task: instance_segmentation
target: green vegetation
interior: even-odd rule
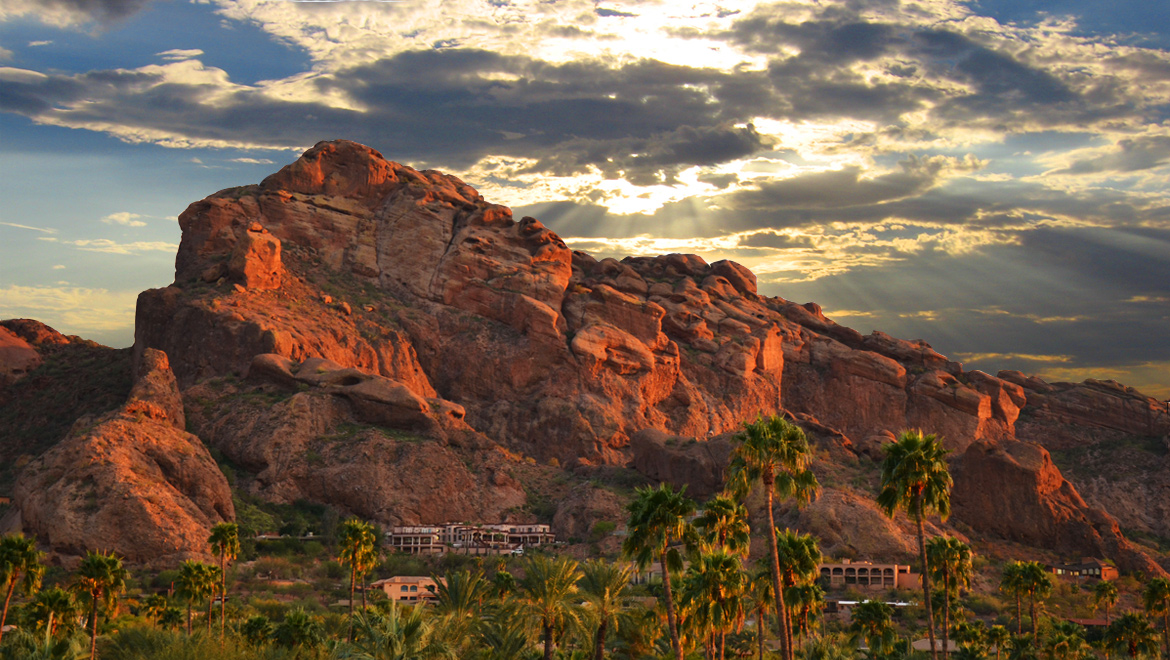
[[[116,556],[91,552],[73,572],[46,568],[32,541],[15,534],[0,539],[0,590],[6,597],[1,615],[18,628],[0,636],[0,660],[100,657],[104,660],[159,660],[409,658],[592,660],[643,658],[801,660],[925,660],[927,654],[910,648],[911,639],[932,637],[936,607],[944,651],[962,660],[1091,660],[1102,654],[1157,660],[1170,613],[1170,581],[1129,576],[1115,583],[1057,583],[1038,562],[1008,561],[1002,565],[1001,590],[1016,601],[1016,635],[998,623],[1012,620],[998,599],[969,589],[1001,569],[998,556],[978,558],[968,545],[952,537],[923,538],[922,521],[928,513],[947,514],[949,479],[933,436],[908,433],[886,451],[877,503],[888,512],[907,510],[919,528],[931,606],[892,607],[876,599],[854,605],[848,625],[825,617],[826,595],[818,571],[823,556],[815,536],[776,527],[771,515],[748,516],[748,494],[757,486],[753,507],[773,498],[811,501],[817,490],[806,439],[791,425],[772,417],[746,424],[727,474],[728,489],[700,505],[669,485],[636,487],[629,507],[621,560],[593,559],[584,562],[548,549],[492,558],[452,554],[428,556],[383,553],[378,526],[309,502],[275,506],[237,493],[237,522],[215,525],[206,546],[218,565],[187,560],[176,570],[128,573]],[[365,586],[368,577],[438,576],[433,605],[407,606]],[[1088,632],[1063,616],[1086,616],[1095,608],[1105,610],[1109,628]],[[744,565],[752,532],[767,535],[769,551],[756,565]],[[573,487],[573,480],[538,467],[519,467],[544,475],[543,493]],[[611,520],[593,524],[589,537],[596,546],[621,533]],[[632,584],[632,577],[653,567],[659,573],[647,584]],[[884,598],[903,602],[916,594],[890,590]],[[547,507],[552,499],[533,488],[531,499]],[[255,535],[279,530],[289,536],[258,540]],[[1030,633],[1024,635],[1024,601],[1028,603]],[[779,652],[771,651],[768,639],[779,639]],[[236,470],[224,461],[225,475]]]

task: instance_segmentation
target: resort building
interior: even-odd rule
[[[370,588],[383,590],[391,600],[401,603],[412,604],[438,602],[438,584],[433,578],[422,576],[396,576],[371,583]],[[440,582],[445,583],[441,577]]]
[[[389,547],[397,551],[413,554],[436,554],[450,552],[479,555],[521,554],[524,549],[555,543],[555,536],[547,524],[470,524],[448,523],[443,525],[425,526],[394,526],[387,534]]]
[[[1084,578],[1111,581],[1119,577],[1119,570],[1102,560],[1083,556],[1077,563],[1050,565],[1045,567],[1057,576],[1077,578]]]
[[[877,564],[869,562],[854,562],[844,559],[841,563],[822,563],[819,567],[820,577],[828,582],[829,588],[855,587],[861,589],[903,589],[918,588],[920,584],[920,575],[912,572],[909,565],[887,564]]]

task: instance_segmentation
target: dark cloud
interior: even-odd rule
[[[107,23],[123,19],[139,11],[148,5],[154,0],[39,0],[39,4],[48,9],[63,9],[96,22]]]
[[[1152,169],[1170,162],[1170,137],[1159,136],[1120,140],[1112,153],[1089,159],[1081,159],[1074,162],[1069,166],[1055,171],[1056,174],[1083,174],[1107,172],[1125,173]]]
[[[802,236],[792,236],[765,231],[749,235],[740,239],[738,243],[740,247],[783,249],[796,248],[809,248],[814,247],[810,238]]]

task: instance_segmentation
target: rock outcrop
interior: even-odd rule
[[[1136,550],[1122,535],[1115,519],[1104,511],[1088,506],[1070,483],[1064,479],[1044,448],[1035,444],[1017,441],[981,441],[970,446],[951,466],[955,484],[952,496],[954,516],[974,529],[1027,545],[1052,549],[1071,555],[1081,555],[1112,558],[1122,570],[1161,574],[1165,572],[1146,555]]]
[[[54,553],[79,556],[87,549],[112,550],[133,563],[169,565],[189,556],[210,559],[207,538],[212,524],[235,517],[228,483],[198,437],[184,431],[181,401],[164,353],[145,350],[139,375],[128,401],[118,410],[100,417],[79,419],[70,435],[27,466],[16,483],[14,497],[25,530],[32,533]]]

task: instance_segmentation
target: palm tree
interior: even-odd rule
[[[76,588],[88,598],[91,604],[90,619],[90,660],[96,656],[96,640],[98,624],[98,608],[99,602],[109,608],[113,608],[120,593],[125,590],[128,573],[122,564],[122,560],[111,553],[89,551],[79,566],[76,578]]]
[[[1048,660],[1090,660],[1095,657],[1092,652],[1091,648],[1084,638],[1083,629],[1080,625],[1070,622],[1064,622],[1053,627],[1044,642],[1044,654]]]
[[[949,517],[952,480],[945,459],[948,452],[934,434],[923,435],[920,430],[907,430],[900,435],[897,441],[884,447],[885,455],[881,470],[881,487],[876,501],[878,505],[890,518],[901,508],[916,520],[920,560],[923,569],[922,582],[932,660],[937,660],[934,631],[934,622],[930,596],[930,578],[926,554],[924,519],[932,510],[944,520]]]
[[[156,594],[149,597],[143,605],[142,612],[158,626],[159,622],[158,620],[162,613],[169,605],[166,596],[160,594]]]
[[[545,660],[551,660],[554,643],[554,631],[581,624],[580,615],[575,606],[578,589],[577,584],[581,577],[576,560],[561,556],[552,560],[542,555],[534,555],[526,562],[524,578],[520,582],[523,591],[521,602],[525,612],[539,623],[543,638]]]
[[[1105,611],[1106,626],[1110,625],[1110,613],[1111,607],[1117,604],[1119,597],[1118,589],[1113,582],[1106,580],[1102,580],[1094,584],[1093,593],[1095,609],[1103,607]]]
[[[1004,565],[1001,575],[1001,579],[999,587],[1004,593],[1014,595],[1016,607],[1017,634],[1022,634],[1022,612],[1021,607],[1022,595],[1025,590],[1023,571],[1023,562],[1013,561]]]
[[[723,494],[710,499],[704,506],[703,512],[692,522],[701,533],[704,542],[711,546],[723,547],[729,552],[746,556],[750,545],[750,530],[746,508],[734,499]]]
[[[584,563],[579,587],[590,604],[594,620],[598,623],[594,637],[593,660],[603,660],[607,635],[610,630],[619,631],[623,618],[622,613],[622,601],[632,576],[631,568],[599,560],[595,560]]]
[[[766,628],[765,616],[773,611],[775,607],[774,587],[772,581],[772,574],[769,567],[762,566],[750,575],[749,580],[750,604],[756,616],[757,642],[758,646],[759,660],[763,660],[763,652]]]
[[[273,631],[273,627],[269,619],[262,615],[254,615],[246,620],[240,627],[240,632],[248,643],[254,646],[258,646],[272,635]]]
[[[1153,616],[1161,615],[1163,620],[1163,639],[1166,657],[1170,659],[1170,580],[1165,577],[1160,577],[1150,580],[1143,592],[1143,605],[1147,613]]]
[[[338,551],[338,561],[343,565],[348,565],[351,570],[349,609],[350,628],[349,639],[353,640],[354,612],[354,598],[358,576],[363,575],[371,569],[376,558],[375,549],[376,540],[373,525],[357,518],[350,518],[343,522],[339,528]]]
[[[966,656],[982,658],[987,655],[988,628],[981,622],[965,622],[957,623],[953,629],[953,637],[960,646],[960,651],[967,651]]]
[[[352,648],[340,650],[339,658],[353,658],[363,660],[421,660],[441,658],[454,660],[457,656],[454,648],[448,640],[437,634],[432,624],[425,616],[422,607],[403,607],[392,601],[384,613],[376,611],[364,612],[357,620],[357,632]]]
[[[779,569],[781,585],[783,596],[780,600],[784,613],[782,617],[790,649],[795,650],[792,640],[791,616],[788,612],[787,603],[787,589],[800,583],[814,579],[823,556],[815,539],[810,533],[802,535],[787,529],[782,532],[777,529],[773,529],[773,546],[776,550],[776,565]]]
[[[854,606],[851,613],[851,622],[848,630],[851,634],[853,639],[852,643],[856,645],[857,640],[864,640],[868,648],[877,655],[881,655],[885,649],[895,642],[897,637],[892,621],[893,609],[888,605],[880,601],[867,600]]]
[[[719,659],[724,660],[727,633],[743,625],[745,606],[745,596],[748,582],[739,557],[721,548],[702,555],[688,570],[684,580],[681,599],[694,618],[697,624],[710,631],[712,636],[718,634]],[[707,648],[712,648],[715,644],[709,643]]]
[[[288,612],[281,623],[274,628],[273,637],[278,644],[287,648],[313,648],[321,644],[324,639],[324,635],[321,624],[317,618],[310,615],[301,608],[297,608]]]
[[[630,513],[627,536],[623,543],[623,553],[634,561],[639,570],[644,569],[654,561],[658,561],[662,570],[664,594],[671,646],[677,660],[683,660],[683,653],[679,639],[677,619],[674,604],[670,572],[681,570],[683,561],[676,544],[681,543],[689,549],[694,546],[698,535],[686,519],[696,511],[695,502],[685,496],[685,486],[676,492],[671,485],[664,483],[657,488],[645,487],[636,490],[636,496],[627,509]]]
[[[212,599],[219,576],[215,573],[216,567],[196,560],[186,560],[180,565],[179,574],[176,580],[176,595],[187,603],[187,616],[186,627],[188,636],[192,635],[192,613],[194,602],[208,599],[208,610],[209,620],[207,624],[208,633],[210,633],[210,615],[212,604]]]
[[[18,532],[0,537],[0,585],[4,589],[5,595],[3,610],[0,616],[0,641],[3,636],[3,628],[6,622],[11,599],[18,586],[27,594],[32,594],[39,588],[44,571],[44,567],[41,563],[42,554],[36,548],[35,538],[27,538]]]
[[[1032,619],[1032,638],[1038,640],[1037,633],[1038,623],[1036,609],[1036,598],[1046,598],[1051,594],[1053,586],[1052,575],[1039,562],[1030,561],[1021,563],[1021,586],[1028,595],[1030,604],[1030,615]]]
[[[793,660],[793,649],[787,609],[781,584],[778,552],[775,542],[774,495],[782,499],[794,498],[800,506],[815,498],[820,488],[814,474],[807,468],[810,458],[809,446],[803,430],[779,416],[775,415],[765,419],[761,416],[754,422],[744,424],[744,430],[736,436],[737,445],[728,468],[728,489],[742,500],[757,481],[761,483],[767,498],[768,532],[772,563],[774,593],[777,599],[777,613],[781,630],[781,652],[784,660]]]
[[[1138,613],[1131,612],[1122,615],[1109,626],[1105,633],[1105,642],[1109,648],[1127,655],[1132,659],[1147,655],[1153,656],[1158,653],[1158,647],[1157,632],[1146,618]]]
[[[817,583],[814,582],[787,587],[785,598],[793,610],[793,624],[799,623],[799,631],[798,636],[803,640],[810,630],[810,619],[820,618],[815,614],[823,608],[825,592]]]
[[[211,546],[212,553],[220,559],[220,569],[221,641],[223,640],[225,633],[226,581],[226,564],[236,559],[240,551],[237,523],[222,522],[213,526],[208,541]]]
[[[159,614],[158,621],[160,626],[168,630],[173,630],[177,627],[182,625],[183,621],[183,613],[177,608],[168,606]]]
[[[1010,631],[1002,625],[992,625],[987,632],[987,643],[996,648],[996,660],[1000,660],[1001,653],[1011,639]]]
[[[503,606],[491,609],[487,615],[478,621],[475,639],[478,652],[474,657],[484,660],[520,660],[525,657],[530,641],[528,628],[524,618],[513,600]]]
[[[65,590],[55,587],[38,592],[27,608],[27,615],[34,629],[46,628],[50,636],[55,636],[62,623],[75,618],[78,613],[78,605],[72,594]]]
[[[969,585],[972,574],[972,554],[969,546],[954,537],[934,537],[927,543],[927,556],[930,572],[933,578],[941,582],[945,596],[943,600],[943,658],[947,658],[949,646],[950,612],[950,595]]]
[[[490,595],[491,584],[486,581],[481,573],[464,570],[449,573],[442,579],[436,579],[438,603],[435,611],[447,617],[447,633],[454,639],[465,640],[469,638],[470,629],[479,618],[484,603]]]

